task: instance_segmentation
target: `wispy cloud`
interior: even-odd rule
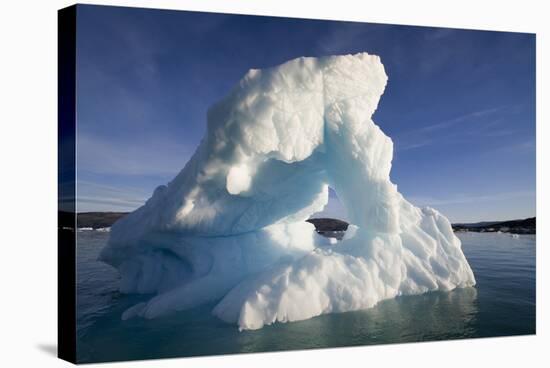
[[[143,205],[151,193],[142,188],[121,185],[117,186],[82,180],[79,180],[77,191],[77,209],[79,212],[116,210],[123,211],[131,211]]]
[[[398,139],[393,139],[395,140],[393,141],[397,143],[395,146],[395,150],[401,152],[413,149],[415,149],[430,145],[433,143],[433,139],[425,139],[421,141],[404,142]]]
[[[478,195],[459,194],[448,198],[438,198],[423,196],[408,196],[407,199],[411,202],[418,206],[437,206],[458,204],[477,203],[483,202],[504,201],[516,198],[529,197],[535,197],[535,191],[516,191],[514,192],[507,192]]]
[[[118,198],[102,198],[79,196],[77,199],[78,204],[77,205],[78,212],[103,211],[117,210],[126,211],[132,211],[144,204],[145,201],[138,200],[134,200]]]
[[[535,138],[530,138],[525,140],[519,141],[513,144],[508,144],[495,149],[490,153],[498,153],[500,154],[513,152],[515,154],[534,154],[536,149],[536,142]]]
[[[447,129],[458,124],[474,119],[488,116],[496,113],[500,111],[506,107],[495,107],[493,108],[485,109],[464,114],[455,118],[444,121],[434,124],[422,127],[417,130],[417,132],[432,132],[438,130]]]
[[[90,135],[79,135],[77,146],[77,160],[78,170],[99,174],[132,175],[152,176],[159,175],[165,176],[176,175],[184,166],[192,154],[192,149],[184,145],[157,137],[149,141],[111,140]]]
[[[509,114],[520,106],[500,106],[474,111],[472,111],[456,117],[402,133],[394,137],[396,145],[396,151],[405,151],[424,147],[442,142],[447,143],[467,138],[472,136],[499,137],[511,135],[515,132],[511,129],[499,130],[498,127],[503,121],[502,114]],[[468,128],[458,130],[453,128],[468,124]],[[480,124],[471,124],[474,122],[480,122]]]

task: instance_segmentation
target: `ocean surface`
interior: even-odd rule
[[[154,320],[136,319],[122,321],[120,317],[125,309],[151,296],[131,296],[118,293],[118,273],[112,268],[96,260],[110,233],[97,231],[79,231],[77,254],[77,361],[90,362],[257,352],[412,342],[532,334],[536,332],[535,313],[536,298],[535,291],[535,235],[512,236],[504,233],[458,233],[464,252],[475,274],[477,285],[472,288],[459,289],[449,292],[435,292],[414,296],[404,296],[382,302],[368,310],[320,316],[306,321],[271,325],[255,331],[239,332],[236,326],[224,323],[210,314],[213,304]]]

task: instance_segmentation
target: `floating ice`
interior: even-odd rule
[[[158,188],[145,205],[117,222],[112,228],[108,245],[102,252],[101,259],[117,268],[121,276],[121,291],[127,293],[155,293],[151,300],[128,309],[122,318],[137,316],[152,318],[171,312],[188,309],[207,302],[218,302],[212,313],[225,321],[237,324],[242,329],[257,329],[270,323],[301,320],[322,314],[370,308],[382,300],[404,294],[415,294],[475,285],[474,276],[447,219],[434,209],[414,207],[401,196],[389,177],[394,144],[371,119],[388,79],[378,56],[363,53],[354,55],[294,59],[274,68],[249,71],[225,98],[210,108],[206,135],[192,158],[171,183]],[[313,225],[304,221],[327,204],[329,186],[336,190],[352,224],[341,241],[328,240],[317,235]]]

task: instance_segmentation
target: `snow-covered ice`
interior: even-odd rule
[[[474,276],[447,218],[432,208],[417,208],[405,200],[390,179],[393,143],[371,119],[388,80],[379,56],[361,53],[352,55],[294,59],[274,68],[249,71],[227,96],[208,110],[207,132],[196,152],[180,173],[168,185],[158,187],[145,205],[120,220],[112,227],[109,242],[101,254],[101,259],[117,268],[121,276],[121,291],[127,293],[155,293],[154,298],[127,310],[122,318],[138,316],[153,318],[170,312],[188,309],[207,302],[217,302],[213,314],[244,329],[257,329],[267,324],[307,319],[322,314],[370,308],[382,300],[404,294],[415,294],[475,285]],[[351,223],[343,239],[335,243],[319,236],[307,219],[328,204],[328,186],[335,190],[346,209]]]

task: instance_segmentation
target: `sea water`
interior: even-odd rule
[[[465,254],[475,274],[477,285],[472,288],[457,289],[450,292],[434,292],[412,296],[403,296],[384,301],[369,310],[319,316],[305,321],[274,324],[255,331],[238,331],[237,326],[226,324],[210,314],[213,304],[151,320],[141,319],[121,320],[120,316],[125,309],[152,296],[125,295],[118,292],[119,279],[116,270],[107,265],[97,261],[98,254],[108,239],[109,233],[97,231],[79,231],[77,237],[77,361],[91,362],[273,351],[350,346],[531,334],[535,333],[536,289],[535,273],[536,237],[532,235],[513,236],[505,233],[458,233]]]

